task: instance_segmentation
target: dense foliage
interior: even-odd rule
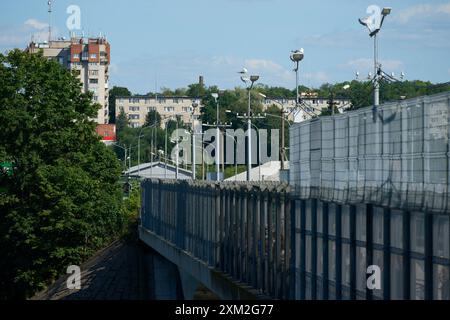
[[[45,59],[41,54],[33,55],[16,50],[0,57],[0,162],[11,162],[14,168],[12,176],[0,171],[0,299],[25,298],[46,285],[73,264],[79,264],[96,250],[121,233],[125,225],[125,217],[122,207],[122,196],[118,180],[121,170],[120,165],[115,155],[101,142],[95,131],[95,123],[89,119],[95,118],[99,105],[93,104],[91,94],[82,94],[80,81],[56,62]]]

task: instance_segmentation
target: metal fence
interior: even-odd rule
[[[291,167],[290,177],[297,193],[302,199],[315,198],[344,204],[371,203],[398,209],[440,212],[448,212],[450,208],[449,189],[450,185],[449,136],[450,92],[384,104],[375,113],[370,107],[330,117],[325,117],[293,125],[290,133]]]
[[[145,180],[142,184],[142,223],[143,227],[170,242],[216,270],[228,275],[234,280],[248,285],[262,294],[281,299],[291,298],[289,291],[290,271],[290,238],[291,230],[289,185],[268,183],[258,184],[236,183],[215,183],[187,181],[183,182],[164,180]]]
[[[285,184],[214,183],[185,181],[145,180],[142,184],[142,226],[215,269],[267,296],[281,299],[450,299],[450,282],[449,278],[450,262],[450,227],[449,214],[399,210],[368,204],[344,204],[314,199],[301,199]],[[379,265],[381,273],[381,289],[371,290],[366,286],[367,266]]]

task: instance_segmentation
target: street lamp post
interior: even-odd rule
[[[198,106],[198,104],[197,102],[193,102],[192,107],[192,116],[191,120],[192,124],[192,132],[193,148],[193,152],[192,171],[192,179],[195,180],[196,178],[196,138],[195,119],[195,111]]]
[[[296,108],[298,108],[299,102],[299,79],[298,75],[299,67],[299,62],[303,60],[304,56],[304,50],[302,47],[301,49],[293,51],[292,52],[290,56],[291,62],[292,60],[295,64],[295,66],[294,70],[296,74]]]
[[[248,124],[247,131],[248,141],[247,139],[248,152],[247,150],[248,155],[247,166],[247,181],[250,181],[251,179],[250,171],[252,167],[252,152],[251,133],[252,129],[251,100],[251,91],[253,87],[255,82],[259,80],[259,76],[257,75],[253,75],[248,78],[247,76],[246,78],[247,73],[247,69],[244,68],[241,72],[239,72],[242,76],[241,75],[241,80],[246,84],[250,83],[251,84],[247,87],[248,95],[248,101],[247,120]]]
[[[280,153],[281,161],[280,166],[281,170],[285,170],[285,164],[284,162],[286,157],[285,136],[285,120],[286,122],[284,105],[283,104],[271,99],[268,99],[271,101],[280,105],[281,107],[281,116],[278,118],[281,118],[281,142]],[[267,96],[261,93],[258,94],[265,99],[267,99]],[[270,115],[268,116],[272,116],[274,115]]]
[[[219,103],[218,99],[219,95],[218,93],[213,93],[211,94],[215,101],[216,105],[216,147],[215,151],[216,165],[216,181],[220,182],[220,131],[219,124],[220,126],[219,119]]]
[[[122,146],[116,143],[113,143],[113,145],[118,147],[122,149],[123,151],[124,149],[124,158],[125,172],[127,169],[127,150],[126,146]]]
[[[382,27],[385,17],[391,13],[392,9],[390,7],[386,7],[381,10],[381,21],[379,25],[374,25],[373,21],[372,16],[367,17],[363,19],[359,19],[360,24],[368,28],[370,37],[373,37],[374,43],[374,80],[373,78],[374,86],[374,96],[373,111],[374,121],[376,121],[376,114],[380,101],[380,88],[381,68],[378,58],[378,40],[377,36]]]
[[[142,130],[146,129],[147,128],[154,128],[156,125],[156,120],[155,118],[155,123],[153,125],[149,126],[144,126],[139,130],[138,141],[138,175],[140,179],[140,144],[140,140],[142,136]],[[150,152],[152,152],[151,150]]]

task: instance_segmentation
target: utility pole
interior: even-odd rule
[[[281,155],[280,153],[281,159],[281,170],[284,170],[285,168],[285,162],[284,164],[285,158],[285,128],[284,109],[284,105],[281,105]]]
[[[52,1],[54,0],[49,0],[48,3],[49,22],[49,31],[48,40],[49,46],[52,36],[52,21],[51,17],[52,13]]]

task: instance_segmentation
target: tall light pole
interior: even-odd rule
[[[218,102],[219,94],[217,93],[213,93],[210,95],[214,98],[216,105],[216,142],[215,155],[216,161],[215,159],[216,165],[216,181],[220,182],[220,131],[219,124],[220,126],[219,120],[220,122],[219,107],[219,100]]]
[[[359,23],[366,27],[369,31],[369,35],[373,38],[374,42],[374,76],[373,80],[374,86],[374,91],[373,114],[373,120],[376,121],[376,117],[377,109],[379,105],[380,101],[380,86],[379,82],[382,75],[381,66],[378,59],[378,40],[377,35],[381,29],[385,18],[387,16],[391,13],[392,9],[389,7],[384,7],[380,13],[381,17],[381,21],[378,26],[377,22],[378,19],[373,19],[373,16],[370,16],[363,19],[359,19]]]
[[[281,116],[278,117],[281,119],[281,139],[280,156],[281,160],[280,165],[281,170],[284,170],[285,168],[284,162],[286,157],[285,136],[285,123],[286,119],[285,114],[284,104],[283,104],[271,99],[268,99],[266,95],[259,93],[260,96],[271,101],[280,105],[281,107]],[[268,115],[271,116],[275,116],[273,115]]]
[[[195,114],[196,108],[200,105],[196,102],[193,102],[192,105],[192,112],[191,116],[192,128],[192,132],[193,150],[192,173],[192,179],[195,180],[196,178],[196,137],[195,118]]]
[[[125,145],[123,146],[120,145],[116,143],[111,144],[122,149],[123,151],[124,149],[124,159],[125,171],[127,171],[127,149]]]
[[[138,176],[140,177],[140,145],[140,140],[142,136],[142,130],[146,129],[147,128],[154,128],[156,125],[156,118],[155,120],[155,124],[154,124],[150,126],[144,126],[139,130],[138,141]],[[150,152],[152,152],[151,150]]]
[[[302,47],[301,49],[292,51],[290,56],[291,62],[292,60],[295,64],[294,72],[296,73],[296,108],[298,108],[299,104],[299,79],[298,75],[299,67],[299,62],[303,60],[304,56],[304,50]]]
[[[244,69],[240,72],[241,76],[241,80],[248,85],[249,83],[251,84],[247,87],[248,95],[248,100],[247,123],[248,121],[247,134],[248,138],[247,143],[247,151],[248,155],[247,160],[247,181],[251,181],[251,176],[250,172],[252,167],[252,148],[251,139],[252,123],[251,118],[252,120],[251,109],[251,91],[253,87],[255,82],[259,80],[259,75],[253,75],[249,77],[246,77],[247,73],[247,69],[243,68]]]

